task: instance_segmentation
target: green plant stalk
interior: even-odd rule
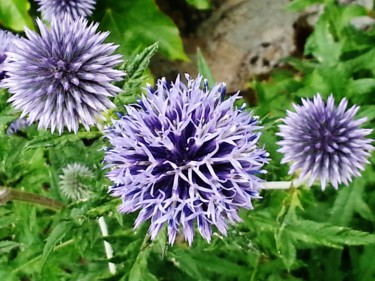
[[[39,255],[25,263],[21,265],[13,270],[12,269],[12,273],[16,273],[24,268],[26,268],[30,266],[34,263],[38,261],[42,258],[42,255]],[[53,252],[57,251],[58,250],[74,243],[74,239],[70,239],[70,240],[64,242],[59,245],[54,247],[52,251]]]
[[[44,207],[55,211],[59,211],[64,207],[63,203],[50,198],[45,197],[40,195],[11,188],[5,187],[0,187],[0,204],[4,204],[8,202],[13,200],[25,202],[34,204],[39,205]]]

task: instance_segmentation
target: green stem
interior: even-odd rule
[[[142,251],[150,245],[148,245],[148,241],[149,241],[151,236],[150,234],[146,234],[144,239],[140,248],[140,251]]]
[[[24,268],[28,267],[35,262],[41,259],[42,257],[42,255],[40,255],[36,257],[23,264],[17,268],[12,271],[12,273],[15,273],[23,269]],[[54,247],[52,251],[54,252],[55,251],[59,250],[59,249],[74,243],[74,239],[70,239],[70,240],[64,242],[59,245]]]
[[[251,276],[250,281],[255,281],[255,280],[257,273],[260,261],[260,257],[261,259],[260,255],[258,255],[254,269]]]
[[[64,204],[58,201],[36,194],[10,188],[0,186],[0,204],[4,204],[9,201],[14,200],[30,203],[39,205],[52,210],[56,211],[60,211],[64,206]]]

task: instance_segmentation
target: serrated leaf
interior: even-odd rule
[[[372,221],[374,218],[373,214],[370,208],[363,199],[365,188],[366,180],[369,170],[364,173],[363,177],[357,179],[348,187],[343,188],[339,191],[335,201],[333,205],[329,222],[336,225],[347,226],[353,217],[354,214],[357,213],[363,218],[367,220]]]
[[[139,253],[136,260],[131,269],[129,275],[129,281],[156,281],[158,280],[153,274],[149,272],[147,265],[147,259],[151,251],[151,249],[150,248],[146,248]]]
[[[45,148],[48,147],[53,147],[55,148],[62,147],[69,142],[75,142],[82,139],[95,139],[101,137],[102,133],[98,131],[92,131],[84,132],[86,131],[81,131],[76,134],[70,133],[66,133],[60,136],[53,134],[49,132],[40,132],[40,134],[29,141],[26,145],[25,150],[35,149],[41,147]]]
[[[288,194],[283,201],[283,205],[277,217],[280,224],[280,228],[278,230],[275,234],[276,248],[282,259],[287,269],[290,270],[296,259],[296,249],[294,243],[292,239],[285,230],[287,226],[296,222],[297,220],[297,209],[302,209],[302,207],[299,196],[300,196],[300,190],[296,189],[290,189]]]
[[[121,106],[136,102],[136,97],[139,93],[140,89],[142,85],[145,81],[144,73],[148,66],[152,57],[156,52],[160,43],[154,43],[154,44],[146,48],[139,54],[132,58],[128,59],[126,63],[121,68],[127,73],[124,79],[124,83],[122,88],[123,92],[118,95],[115,100],[115,104],[121,104]]]
[[[55,226],[55,227],[47,239],[43,251],[40,264],[40,270],[42,270],[50,254],[56,245],[58,243],[59,243],[66,234],[71,229],[72,225],[71,223],[67,222],[62,222]]]
[[[189,251],[188,250],[184,250],[180,248],[177,248],[172,251],[168,252],[169,259],[171,259],[174,264],[183,272],[190,276],[193,280],[202,281],[209,280],[203,276],[199,267],[199,260],[194,259],[189,255]]]
[[[337,226],[326,223],[318,222],[307,220],[300,220],[294,224],[286,227],[285,229],[293,240],[302,242],[314,245],[319,245],[331,247],[336,248],[341,248],[344,246],[354,246],[371,244],[375,244],[375,234],[371,234],[366,232],[354,230],[350,228],[346,227]]]
[[[197,52],[197,64],[199,73],[203,76],[204,79],[207,79],[209,86],[212,87],[215,83],[215,79],[214,81],[213,75],[200,49],[198,49]]]
[[[198,250],[199,251],[190,251],[189,256],[193,259],[199,261],[199,266],[203,271],[203,269],[207,271],[212,272],[226,276],[236,276],[245,275],[249,272],[245,268],[233,262],[224,258],[221,258],[217,256],[202,252]]]
[[[101,23],[101,29],[111,32],[109,40],[115,42],[120,45],[120,51],[127,55],[131,54],[134,50],[140,47],[145,47],[156,42],[160,42],[160,50],[164,55],[173,60],[179,59],[182,60],[188,60],[183,48],[182,41],[179,35],[178,29],[170,18],[161,12],[153,0],[133,1],[103,0],[97,2],[96,9],[96,17]]]
[[[289,235],[285,232],[280,232],[280,235],[276,235],[275,239],[276,241],[276,245],[278,252],[280,255],[286,268],[289,270],[291,269],[296,260],[297,252],[293,241]]]
[[[122,68],[124,69],[126,73],[126,77],[124,79],[124,85],[125,85],[127,81],[141,78],[141,77],[148,66],[152,57],[153,57],[157,50],[159,46],[159,42],[157,42],[153,44],[144,49],[141,53],[137,54],[134,58],[129,59],[124,65]]]
[[[364,79],[349,80],[348,86],[347,89],[347,97],[349,98],[353,96],[358,95],[370,94],[374,92],[375,88],[375,79],[371,78],[362,78]]]
[[[25,0],[0,0],[0,24],[5,26],[16,31],[23,31],[25,26],[27,26],[31,29],[35,29],[33,24],[32,19],[28,13],[29,9],[30,9],[30,5],[29,1]]]
[[[305,50],[305,54],[312,54],[320,62],[328,65],[332,65],[338,62],[341,53],[342,43],[335,40],[335,34],[333,34],[334,26],[327,11],[325,11],[320,17],[317,23],[314,27],[314,32],[308,39],[306,43]]]
[[[7,240],[5,241],[0,241],[0,254],[2,254],[9,253],[12,249],[20,247],[23,244],[16,242]]]

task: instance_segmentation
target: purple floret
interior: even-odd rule
[[[152,221],[149,230],[152,240],[156,237],[162,227],[166,225],[170,244],[174,243],[177,234],[182,228],[182,234],[191,246],[193,239],[195,225],[202,236],[209,242],[212,235],[212,227],[216,227],[224,236],[227,231],[227,222],[232,224],[241,220],[237,213],[240,208],[252,209],[252,198],[259,198],[258,192],[263,181],[256,176],[265,172],[262,168],[268,161],[266,151],[257,147],[260,134],[256,118],[252,117],[251,113],[235,107],[234,102],[239,98],[237,93],[224,101],[225,84],[218,84],[210,90],[206,85],[201,89],[202,77],[198,76],[195,80],[187,76],[187,84],[181,82],[179,76],[171,85],[164,79],[158,80],[156,89],[150,88],[136,106],[126,106],[127,115],[118,120],[113,120],[113,125],[107,128],[105,135],[109,140],[111,147],[107,149],[105,157],[106,168],[112,168],[107,177],[115,184],[109,189],[113,196],[121,197],[122,203],[119,210],[124,213],[140,211],[135,223],[135,227],[148,220]]]
[[[12,61],[6,68],[8,78],[4,80],[4,85],[12,95],[9,100],[16,109],[22,111],[21,118],[28,115],[28,122],[40,121],[38,128],[51,128],[52,133],[56,129],[61,134],[66,126],[69,131],[77,132],[81,122],[88,131],[90,126],[96,123],[96,118],[102,117],[101,112],[115,106],[109,99],[122,90],[115,86],[111,82],[122,80],[124,73],[113,68],[122,62],[121,55],[114,55],[117,46],[110,43],[103,43],[109,34],[108,32],[96,32],[98,24],[89,23],[83,18],[73,20],[67,16],[62,19],[54,19],[49,29],[41,20],[37,20],[41,35],[26,28],[25,32],[27,37],[16,41],[14,51],[7,53]]]
[[[282,163],[292,163],[289,172],[291,174],[300,170],[300,179],[309,178],[309,184],[312,185],[315,180],[320,180],[323,191],[329,182],[337,189],[339,184],[343,183],[347,186],[351,181],[353,176],[360,176],[360,171],[364,169],[365,163],[369,163],[367,159],[370,155],[370,151],[374,149],[371,144],[372,140],[366,137],[373,131],[370,129],[363,129],[359,126],[366,121],[366,118],[354,119],[355,115],[359,109],[358,105],[346,110],[348,102],[343,98],[337,108],[334,104],[334,99],[332,95],[328,98],[327,103],[324,102],[319,94],[312,100],[306,99],[302,99],[302,106],[298,105],[294,105],[295,112],[287,111],[287,117],[283,119],[284,124],[279,126],[280,132],[277,134],[283,138],[278,143],[281,147],[278,151],[284,154]]]
[[[7,52],[12,50],[14,48],[14,44],[13,42],[17,37],[11,33],[0,29],[0,83],[5,77],[6,73],[4,69],[6,64],[7,64]]]
[[[39,10],[42,14],[44,19],[51,21],[54,17],[61,18],[66,14],[75,19],[82,17],[90,16],[94,9],[95,3],[96,5],[96,0],[35,0],[39,5]]]

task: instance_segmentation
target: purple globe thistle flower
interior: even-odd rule
[[[359,126],[366,121],[366,117],[357,120],[353,119],[359,108],[358,106],[354,106],[347,110],[347,101],[344,97],[336,108],[334,104],[334,99],[332,95],[328,98],[327,103],[324,102],[318,93],[313,100],[306,99],[302,99],[302,106],[297,105],[293,105],[296,112],[287,111],[287,117],[283,119],[284,124],[279,126],[280,130],[278,134],[284,139],[278,142],[281,147],[278,151],[284,154],[282,163],[292,162],[289,172],[289,175],[301,169],[300,179],[309,178],[309,186],[316,180],[320,180],[323,191],[329,181],[336,190],[339,184],[343,183],[347,186],[352,179],[352,176],[360,176],[360,170],[364,170],[364,164],[369,163],[367,159],[373,147],[371,144],[372,140],[365,137],[373,131],[369,129],[362,129]]]
[[[123,214],[140,210],[135,223],[135,227],[150,219],[151,223],[149,231],[153,240],[163,226],[167,225],[170,245],[174,243],[177,234],[182,227],[184,237],[191,246],[193,240],[195,222],[200,233],[209,242],[212,234],[212,226],[216,226],[222,234],[226,234],[228,221],[232,224],[241,220],[237,212],[239,208],[252,209],[252,198],[259,198],[258,192],[262,181],[255,175],[266,172],[260,168],[268,162],[266,150],[258,148],[257,144],[260,134],[256,119],[247,112],[233,106],[238,94],[224,100],[225,84],[218,84],[209,91],[206,82],[203,91],[200,87],[202,79],[200,75],[194,80],[187,75],[187,85],[180,81],[179,77],[171,85],[164,79],[158,80],[156,90],[149,88],[146,95],[142,97],[137,106],[126,106],[127,115],[113,121],[113,125],[104,132],[112,147],[107,149],[105,157],[106,168],[112,168],[107,177],[115,183],[110,189],[113,195],[122,199],[122,204],[119,209]]]
[[[15,38],[16,40],[16,36],[9,32],[8,31],[0,30],[0,83],[5,77],[5,73],[4,69],[7,62],[7,57],[6,52],[11,51],[13,48],[13,42]]]
[[[103,43],[109,33],[96,32],[98,24],[90,24],[84,19],[73,20],[67,16],[62,19],[54,19],[49,30],[38,18],[37,23],[41,33],[40,35],[26,28],[25,32],[27,37],[16,41],[15,51],[7,53],[13,62],[6,67],[8,78],[4,80],[4,84],[12,95],[9,100],[15,108],[22,111],[21,118],[27,115],[29,124],[39,119],[39,128],[51,128],[52,133],[56,128],[61,135],[65,125],[69,131],[77,132],[81,122],[88,131],[90,125],[95,124],[95,119],[102,116],[100,112],[114,106],[109,98],[114,96],[121,90],[110,82],[122,80],[124,73],[113,68],[122,61],[120,55],[112,55],[117,46],[110,43],[106,44]]]
[[[40,11],[45,19],[51,21],[55,17],[62,17],[66,14],[75,19],[81,17],[85,17],[91,15],[94,9],[95,3],[96,5],[96,0],[36,0],[40,6],[38,11]]]

